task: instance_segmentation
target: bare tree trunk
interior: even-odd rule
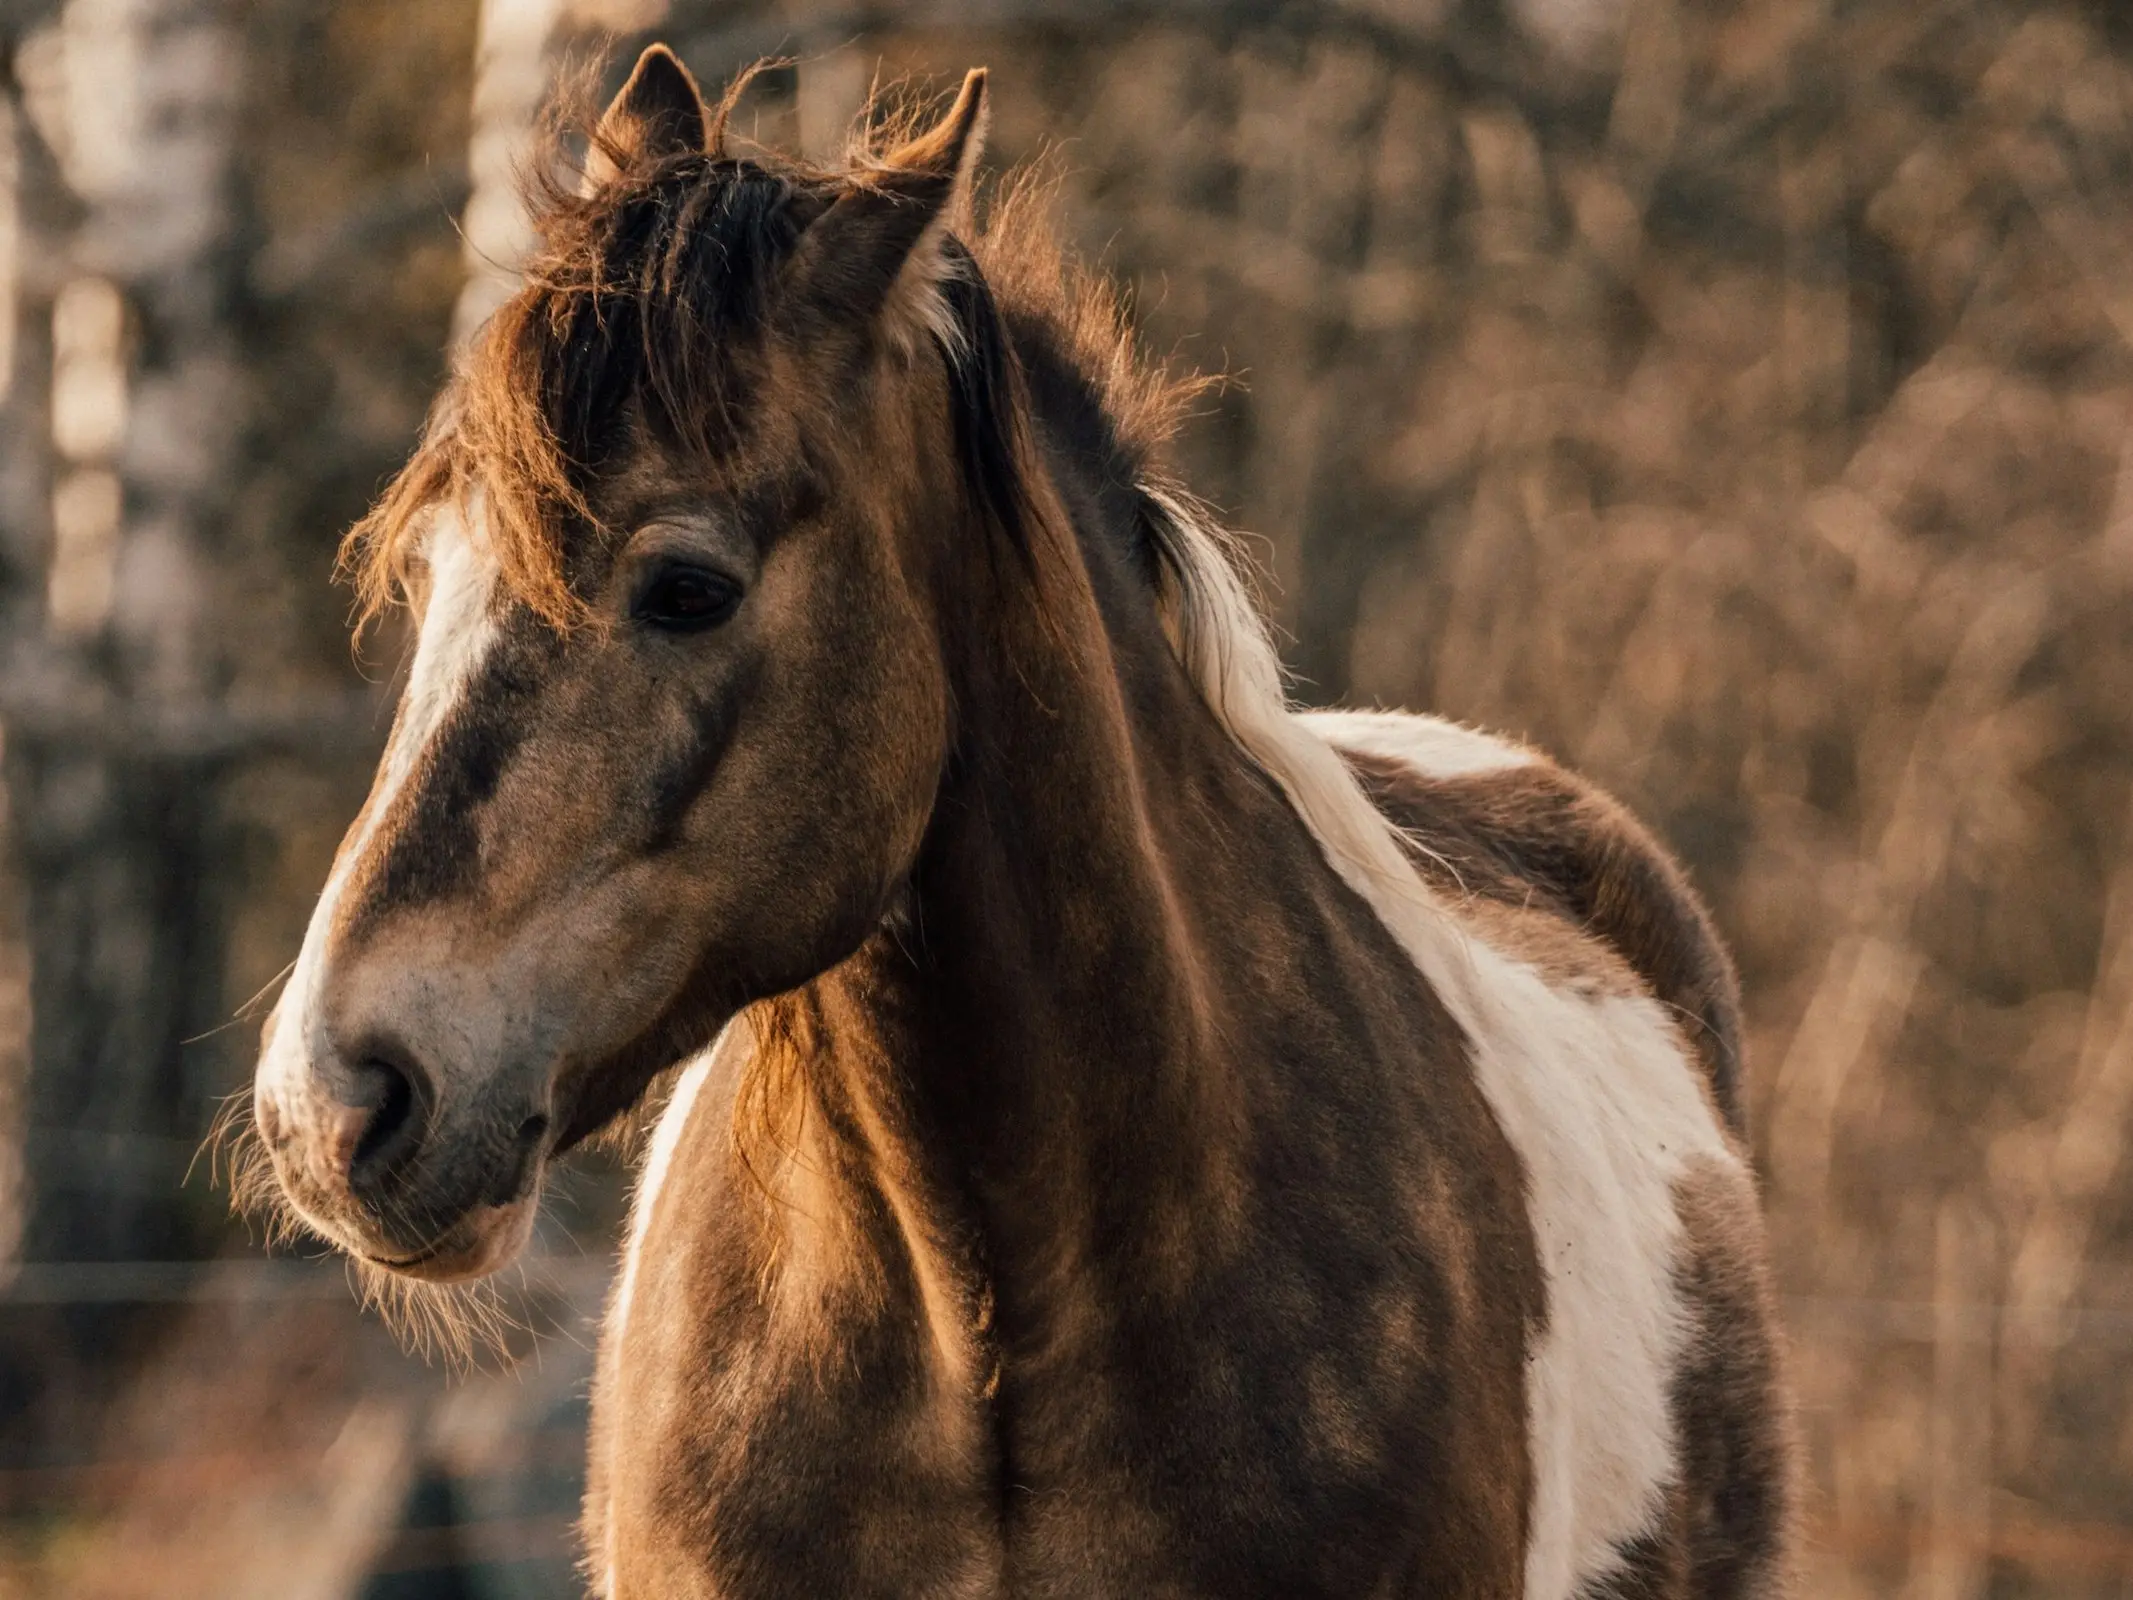
[[[550,82],[550,49],[562,11],[561,0],[483,0],[480,15],[468,164],[471,189],[461,220],[467,275],[454,315],[454,338],[464,338],[513,292],[530,239],[517,185],[518,170]]]
[[[667,0],[481,0],[468,156],[470,191],[460,222],[467,276],[454,312],[454,338],[463,340],[517,289],[520,269],[532,242],[519,184],[543,110],[555,86],[556,69],[568,50],[593,49],[659,23],[667,13]]]
[[[32,280],[32,267],[48,258],[51,220],[40,200],[50,198],[57,184],[45,153],[25,126],[19,87],[10,81],[0,99],[0,664],[39,620],[50,489],[48,283]],[[19,1254],[25,1222],[23,1096],[29,1069],[29,953],[25,888],[4,786],[0,786],[0,1281],[11,1274]],[[47,7],[17,4],[0,11],[0,47],[11,62],[22,33]],[[7,738],[5,707],[0,704],[0,762],[4,762]]]
[[[235,282],[230,157],[241,61],[219,0],[67,0],[55,23],[25,45],[32,107],[80,208],[50,299],[50,512],[40,621],[9,655],[6,768],[32,948],[30,1070],[26,1091],[28,1212],[22,1250],[29,1257],[119,1259],[187,1252],[177,1187],[185,1144],[197,1136],[206,1087],[188,1080],[183,1041],[213,1023],[220,993],[211,790],[217,755],[191,736],[219,676],[206,555],[227,510],[230,472],[245,410],[228,323]]]

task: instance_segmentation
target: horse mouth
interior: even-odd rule
[[[434,1283],[464,1282],[483,1277],[509,1264],[521,1252],[531,1233],[538,1202],[537,1192],[530,1192],[507,1204],[476,1206],[425,1247],[404,1255],[390,1256],[364,1251],[353,1252],[366,1264],[402,1276]]]
[[[445,1249],[445,1241],[441,1240],[426,1248],[404,1257],[390,1257],[361,1253],[361,1258],[370,1264],[395,1272],[404,1273],[412,1272],[433,1259]]]

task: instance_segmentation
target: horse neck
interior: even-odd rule
[[[952,1216],[954,1235],[979,1234],[989,1267],[1073,1296],[1091,1273],[1137,1274],[1136,1256],[1166,1251],[1235,1185],[1228,1133],[1242,1134],[1242,1075],[1252,1072],[1251,1040],[1237,1038],[1241,981],[1264,985],[1286,938],[1307,936],[1262,905],[1267,876],[1327,870],[1298,822],[1209,713],[1169,648],[1122,530],[1099,525],[1105,493],[1056,476],[1036,487],[1045,525],[1072,535],[1036,544],[1033,579],[1004,578],[985,602],[999,623],[957,673],[958,749],[914,877],[908,919],[816,987],[816,1016],[844,1019],[833,1110],[822,1126],[866,1146],[878,1186],[905,1191],[897,1206]]]

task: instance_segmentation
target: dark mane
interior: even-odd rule
[[[569,582],[571,535],[599,532],[585,492],[633,415],[684,453],[715,460],[740,435],[751,395],[749,358],[764,330],[779,272],[810,223],[922,120],[923,106],[863,111],[847,165],[829,169],[767,150],[650,160],[621,150],[609,181],[587,186],[567,153],[594,123],[582,114],[562,116],[524,188],[538,243],[522,287],[464,349],[416,454],[343,547],[366,620],[419,584],[421,529],[437,504],[482,499],[484,525],[511,593],[556,626],[569,627],[583,609]],[[1027,168],[1002,178],[978,218],[962,218],[948,249],[956,270],[942,287],[955,347],[934,341],[950,372],[960,457],[973,495],[1012,539],[1019,536],[1021,497],[1014,440],[1016,395],[1035,389],[1108,483],[1127,489],[1151,477],[1160,449],[1207,380],[1174,375],[1140,355],[1113,287],[1062,251],[1047,221],[1055,183]],[[720,125],[754,70],[738,78],[715,113]]]

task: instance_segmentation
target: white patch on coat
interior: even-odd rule
[[[1536,753],[1500,737],[1430,715],[1377,711],[1330,710],[1297,713],[1297,719],[1321,738],[1339,748],[1359,754],[1400,761],[1422,775],[1436,779],[1452,779],[1516,769],[1535,764]]]
[[[610,1347],[618,1349],[628,1323],[640,1258],[660,1193],[670,1173],[682,1137],[700,1091],[722,1054],[752,1048],[753,1037],[745,1018],[735,1018],[708,1046],[686,1062],[656,1126],[634,1190],[629,1234],[617,1286],[607,1317],[603,1336]]]
[[[1525,1565],[1526,1600],[1563,1600],[1620,1566],[1620,1547],[1650,1528],[1678,1471],[1669,1397],[1688,1326],[1673,1278],[1681,1229],[1672,1198],[1673,1181],[1692,1160],[1740,1166],[1709,1108],[1692,1055],[1670,1017],[1652,997],[1590,996],[1551,987],[1536,969],[1479,940],[1432,894],[1326,737],[1343,724],[1295,715],[1286,704],[1277,654],[1217,530],[1190,504],[1156,490],[1166,626],[1203,696],[1247,753],[1281,785],[1337,870],[1377,911],[1466,1035],[1480,1088],[1523,1165],[1547,1293],[1547,1326],[1528,1362],[1528,1427],[1534,1482]],[[1480,736],[1417,719],[1411,745],[1472,764]],[[1381,721],[1372,737],[1396,731]]]
[[[430,587],[409,675],[384,756],[358,829],[344,842],[311,917],[300,953],[280,1002],[257,1079],[259,1090],[274,1096],[285,1114],[302,1105],[308,1080],[317,999],[324,973],[324,959],[343,891],[370,850],[399,793],[486,656],[496,633],[490,607],[499,572],[486,540],[473,536],[458,509],[446,505],[434,512],[424,547]]]

